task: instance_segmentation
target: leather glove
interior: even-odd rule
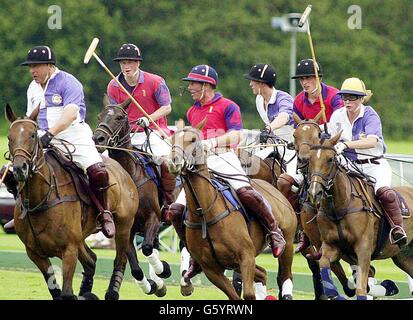
[[[201,143],[204,148],[208,153],[213,151],[213,149],[217,146],[217,142],[216,139],[213,138],[213,139],[202,140]]]
[[[338,155],[342,154],[343,151],[349,147],[343,142],[338,142],[334,147],[335,150],[337,154]]]
[[[143,117],[139,118],[136,122],[137,125],[142,127],[143,128],[149,127],[150,123],[149,119],[146,117]]]
[[[51,141],[54,137],[55,136],[48,131],[46,131],[46,133],[40,138],[40,142],[43,148],[45,148],[49,147]]]
[[[271,128],[269,126],[265,126],[265,127],[262,131],[261,129],[260,138],[260,144],[264,144],[266,143],[268,139],[270,134],[271,134]]]

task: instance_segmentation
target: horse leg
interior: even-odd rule
[[[30,259],[34,262],[41,272],[43,276],[48,287],[49,292],[54,300],[61,297],[61,290],[58,284],[57,285],[55,274],[53,268],[49,259],[40,256],[36,253],[26,247],[26,251]]]
[[[402,249],[398,254],[392,257],[392,259],[396,266],[397,266],[402,270],[408,274],[408,281],[409,291],[413,294],[412,286],[412,282],[411,278],[413,277],[413,256],[410,256],[406,249]],[[391,294],[387,294],[385,295],[389,295]]]
[[[331,269],[337,277],[343,288],[344,293],[349,297],[352,297],[356,294],[355,289],[351,289],[349,286],[349,281],[343,268],[339,261],[336,261],[331,263]]]
[[[169,264],[165,261],[161,261],[159,258],[159,254],[158,250],[154,249],[154,241],[160,227],[160,222],[155,212],[153,211],[145,222],[144,228],[145,232],[144,236],[144,240],[142,244],[142,252],[146,257],[149,263],[152,267],[154,272],[158,277],[163,278],[169,278],[171,275],[171,270]],[[162,280],[157,280],[160,282]]]
[[[254,283],[255,267],[255,259],[253,255],[251,255],[243,254],[241,258],[240,265],[240,269],[242,277],[243,283],[243,298],[246,300],[256,300],[254,286],[253,281]],[[234,288],[231,283],[232,290],[236,293],[235,289]],[[228,280],[225,276],[224,277]]]
[[[167,291],[166,285],[165,284],[162,278],[158,277],[152,264],[149,263],[149,277],[155,282],[157,286],[157,290],[155,291],[155,295],[158,297],[162,297],[166,295]],[[158,252],[159,246],[159,241],[158,237],[155,237],[155,240],[153,252],[158,260],[159,260],[159,250]]]
[[[224,272],[225,270],[220,269],[216,268],[212,269],[213,268],[205,268],[205,270],[203,266],[203,270],[206,276],[211,282],[212,283],[226,294],[229,299],[234,300],[240,300],[240,298],[229,280],[225,275]],[[251,290],[252,288],[252,280],[251,282]],[[254,294],[252,289],[252,294]],[[244,296],[245,298],[245,294],[244,292]]]
[[[307,258],[306,259],[308,265],[312,273],[313,286],[314,288],[315,300],[326,300],[328,299],[324,292],[320,271],[319,262],[312,259],[308,258],[305,256],[305,252],[302,252],[302,255]]]
[[[254,285],[256,297],[257,300],[265,300],[267,296],[267,287],[266,289],[267,274],[265,269],[257,265],[255,265]]]
[[[131,268],[131,273],[135,280],[137,284],[141,289],[144,293],[149,295],[154,293],[157,289],[157,285],[154,281],[150,279],[148,280],[145,276],[143,271],[140,267],[136,251],[134,245],[133,241],[134,237],[134,233],[132,231],[129,241],[129,249],[127,253],[127,257]]]
[[[371,258],[371,252],[370,248],[369,243],[364,243],[361,241],[354,246],[354,250],[357,256],[358,268],[357,272],[356,289],[357,300],[367,300],[367,292],[368,274],[370,266]]]
[[[127,254],[129,250],[129,242],[130,228],[125,227],[127,222],[122,223],[118,220],[116,225],[117,229],[115,236],[116,250],[116,254],[114,262],[114,267],[108,289],[105,295],[105,300],[118,300],[120,287],[123,280],[125,270],[127,261]]]
[[[335,261],[339,258],[339,253],[338,248],[334,247],[330,245],[323,241],[322,248],[322,255],[319,261],[320,273],[323,285],[325,295],[329,298],[333,299],[342,300],[346,299],[340,295],[335,285],[331,276],[331,272],[330,265],[331,261]]]
[[[284,252],[280,256],[278,259],[278,267],[277,282],[279,289],[279,300],[292,300],[292,292],[293,288],[292,275],[292,265],[294,252],[293,243],[293,238],[289,242],[287,238]]]
[[[78,247],[72,244],[69,244],[63,254],[62,261],[63,284],[61,298],[64,300],[72,300],[77,298],[73,293],[73,279],[75,271],[78,258]]]
[[[84,269],[82,283],[81,281],[81,286],[79,292],[79,296],[83,296],[87,293],[91,293],[92,292],[94,276],[96,267],[96,262],[97,258],[95,253],[88,247],[83,240],[79,248],[79,256],[78,258]]]
[[[235,289],[239,296],[241,296],[242,290],[242,278],[241,274],[235,271],[233,273],[232,283]]]
[[[180,269],[181,273],[180,288],[181,294],[184,296],[189,296],[193,293],[194,289],[193,285],[190,278],[185,278],[184,276],[187,272],[189,270],[191,257],[190,254],[182,240],[180,240],[181,258]]]

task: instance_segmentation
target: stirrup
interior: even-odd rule
[[[265,237],[265,240],[268,244],[271,240],[272,242],[272,236],[275,236],[275,241],[277,241],[279,243],[283,243],[285,246],[286,242],[284,238],[281,230],[279,231],[271,231],[268,233],[267,233]]]
[[[96,224],[98,229],[101,229],[102,227],[102,222],[100,222],[100,219],[101,215],[105,214],[105,213],[109,215],[112,221],[108,221],[114,223],[113,216],[112,212],[111,212],[108,210],[104,210],[104,211],[99,213],[96,218]]]
[[[395,244],[396,244],[400,247],[401,247],[407,244],[407,236],[404,229],[400,226],[396,225],[390,230],[389,237],[390,243],[394,245]],[[399,233],[395,235],[399,238],[397,239],[395,239],[393,233],[393,232],[397,230],[399,231]]]

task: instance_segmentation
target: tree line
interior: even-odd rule
[[[260,120],[255,108],[255,98],[243,76],[254,63],[271,63],[277,70],[277,88],[289,92],[290,34],[273,29],[270,22],[271,18],[293,12],[301,13],[308,3],[296,0],[261,1],[243,0],[209,0],[201,1],[179,0],[121,0],[117,1],[99,0],[85,0],[78,2],[68,0],[54,1],[54,5],[61,9],[61,28],[50,27],[54,12],[50,10],[50,3],[41,0],[21,1],[0,0],[0,37],[1,41],[0,60],[0,102],[3,107],[9,101],[19,114],[24,114],[26,106],[26,91],[31,78],[27,68],[19,66],[32,46],[43,44],[51,46],[56,52],[58,67],[75,75],[84,86],[88,111],[88,122],[94,127],[97,122],[97,115],[102,107],[102,96],[110,79],[109,75],[93,60],[87,65],[83,65],[83,57],[92,39],[96,37],[101,39],[96,53],[116,75],[120,66],[112,61],[122,43],[131,42],[137,44],[143,53],[142,69],[163,76],[170,89],[173,101],[173,110],[168,120],[171,126],[178,118],[185,118],[186,110],[191,104],[191,97],[181,93],[186,84],[180,80],[188,73],[192,66],[205,63],[215,67],[219,75],[218,91],[240,104],[245,128],[261,128]],[[352,13],[348,11],[353,1],[324,0],[314,3],[311,15],[311,32],[317,59],[322,64],[324,71],[323,81],[339,88],[344,79],[351,76],[359,76],[374,93],[371,104],[381,116],[385,137],[393,139],[413,139],[413,94],[410,88],[413,81],[412,66],[413,62],[411,34],[413,30],[413,2],[409,0],[360,0],[361,28],[351,28],[349,23]],[[307,33],[297,33],[297,61],[311,56]],[[5,119],[0,119],[1,133],[5,134],[8,128]],[[297,81],[297,94],[301,87]]]

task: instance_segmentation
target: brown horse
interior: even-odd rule
[[[200,130],[203,123],[195,128],[183,128],[183,122],[171,139],[172,147],[170,158],[170,171],[182,175],[185,181],[184,187],[187,201],[188,213],[187,225],[192,226],[186,228],[186,238],[188,249],[192,256],[201,266],[208,279],[219,288],[231,299],[241,299],[224,273],[225,269],[232,269],[241,273],[244,285],[243,299],[255,299],[255,293],[253,287],[253,281],[261,282],[265,284],[266,278],[265,270],[255,264],[255,257],[265,248],[266,244],[264,231],[260,224],[255,220],[247,224],[242,214],[227,201],[213,186],[206,162],[206,154],[200,143]],[[286,242],[285,250],[279,258],[279,270],[277,278],[277,282],[280,289],[285,281],[292,278],[291,270],[293,254],[293,242],[297,221],[292,207],[275,187],[263,180],[252,180],[253,186],[266,197],[273,209],[273,213],[281,228]]]
[[[317,219],[322,241],[322,256],[319,262],[325,291],[328,296],[339,296],[330,275],[330,263],[337,261],[341,258],[350,263],[358,265],[356,285],[357,299],[366,300],[368,274],[371,260],[391,258],[396,265],[411,276],[413,276],[413,258],[410,245],[402,249],[395,245],[390,243],[386,224],[380,214],[383,210],[375,198],[373,185],[363,183],[362,180],[352,175],[348,175],[348,170],[338,163],[334,146],[340,139],[341,131],[333,137],[311,147],[309,162],[309,175],[310,179],[309,192],[310,198],[314,205],[320,205],[320,209],[317,215]],[[402,196],[411,209],[413,205],[413,188],[409,187],[394,187]],[[409,216],[404,218],[404,227],[410,244],[413,236],[413,218]]]
[[[139,191],[139,207],[138,214],[132,229],[131,238],[132,244],[135,233],[139,232],[143,232],[142,252],[148,259],[150,266],[150,278],[154,280],[157,286],[155,293],[159,298],[166,294],[166,286],[162,278],[168,278],[171,274],[170,266],[167,262],[159,260],[157,251],[154,251],[154,242],[160,227],[161,215],[160,196],[157,185],[153,178],[148,175],[145,168],[145,163],[132,153],[139,151],[131,145],[130,128],[127,112],[125,110],[129,105],[131,101],[130,99],[118,105],[111,104],[106,95],[103,100],[105,106],[103,110],[99,115],[100,122],[92,137],[97,145],[102,147],[98,149],[103,152],[106,146],[110,147],[108,150],[109,156],[119,162],[132,178]],[[133,275],[140,282],[142,273],[138,272],[138,260],[135,249],[128,255]]]
[[[14,214],[16,232],[21,240],[25,245],[28,256],[35,263],[42,273],[53,298],[74,299],[72,282],[78,258],[84,269],[83,278],[80,295],[89,296],[92,289],[96,263],[96,256],[85,243],[85,238],[92,233],[96,232],[96,217],[98,213],[96,208],[81,201],[77,193],[70,175],[55,161],[46,161],[37,133],[37,126],[36,119],[40,108],[35,109],[29,118],[17,119],[9,105],[5,108],[7,117],[11,124],[8,136],[10,153],[14,170],[14,175],[18,183],[18,194]],[[116,254],[112,276],[105,299],[118,299],[120,287],[126,265],[130,231],[139,205],[138,191],[131,178],[116,161],[106,158],[104,161],[108,171],[110,187],[107,191],[108,208],[114,213],[114,219],[116,227]],[[58,257],[62,260],[63,286],[62,291],[55,282],[54,272],[49,257]]]

